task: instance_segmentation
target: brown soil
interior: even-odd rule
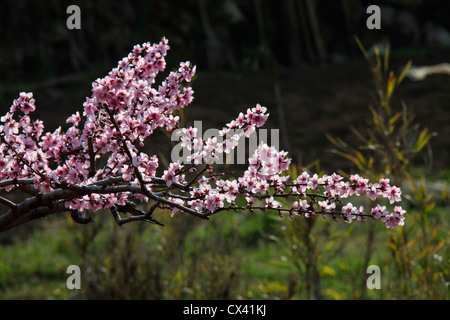
[[[269,108],[270,116],[266,128],[283,128],[280,133],[287,132],[289,148],[284,145],[281,137],[281,146],[304,165],[318,159],[323,169],[330,172],[340,169],[350,169],[348,161],[327,151],[333,145],[326,139],[326,133],[350,142],[355,140],[349,127],[353,126],[363,131],[371,118],[368,105],[374,102],[374,86],[367,64],[363,61],[319,66],[302,66],[292,70],[280,70],[279,83],[285,119],[279,119],[274,90],[274,78],[272,72],[218,73],[200,73],[192,84],[195,91],[195,100],[185,111],[186,122],[189,126],[196,120],[203,120],[203,130],[210,128],[219,128],[242,112],[258,103]],[[450,144],[447,138],[450,134],[449,117],[450,89],[450,75],[433,75],[420,82],[411,82],[406,78],[398,90],[394,108],[401,108],[399,101],[403,100],[416,116],[416,122],[438,134],[431,142],[434,153],[433,170],[448,169]],[[4,114],[20,91],[34,91],[37,105],[36,117],[45,121],[48,130],[64,124],[66,117],[77,110],[81,110],[86,96],[90,94],[90,81],[82,83],[69,82],[57,85],[39,87],[34,89],[23,85],[5,90],[2,98],[1,113]],[[105,74],[96,74],[87,79],[91,81]],[[161,149],[169,149],[167,142],[162,142]],[[161,140],[157,139],[153,145],[156,150]],[[418,63],[427,64],[427,59]],[[401,58],[401,63],[408,61]]]
[[[274,88],[274,79],[271,73],[255,73],[220,75],[202,75],[194,83],[195,99],[192,105],[185,112],[190,120],[208,119],[212,127],[220,127],[227,121],[234,118],[240,112],[259,103],[267,107],[271,115],[266,128],[280,128],[284,126],[288,135],[289,153],[305,165],[318,159],[323,169],[331,171],[349,167],[348,161],[328,151],[332,146],[324,134],[328,133],[347,142],[356,141],[349,127],[353,126],[363,132],[368,124],[371,116],[368,106],[374,103],[376,94],[370,72],[366,64],[362,62],[330,65],[321,67],[313,66],[303,66],[287,72],[279,80],[284,116],[284,120],[280,120],[278,116]],[[450,77],[445,75],[433,75],[420,82],[411,82],[406,78],[399,88],[393,107],[401,110],[401,99],[405,102],[412,113],[416,115],[416,123],[437,133],[431,143],[434,154],[433,165],[435,170],[448,169],[450,143],[447,138],[450,133],[449,111],[450,103]],[[280,144],[283,148],[283,138]]]

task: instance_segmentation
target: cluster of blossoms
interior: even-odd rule
[[[386,198],[390,204],[401,201],[401,190],[389,184],[389,179],[382,179],[377,183],[373,184],[358,175],[352,175],[349,181],[344,181],[343,177],[337,174],[318,176],[304,172],[293,181],[289,175],[284,174],[291,161],[283,151],[279,152],[274,148],[262,143],[249,160],[249,167],[242,176],[232,180],[218,179],[216,175],[202,177],[198,182],[198,186],[192,187],[190,191],[191,200],[183,200],[179,198],[179,203],[194,209],[199,212],[207,212],[214,213],[225,210],[276,210],[282,217],[285,212],[292,218],[296,215],[303,215],[308,218],[320,213],[325,218],[329,214],[336,222],[340,216],[345,222],[350,222],[355,219],[365,222],[367,217],[377,218],[386,223],[386,227],[391,228],[404,225],[404,211],[400,206],[394,206],[394,213],[389,213],[384,206],[377,205],[370,213],[365,213],[363,205],[358,207],[349,202],[344,203],[344,199],[354,196],[364,196],[372,200],[379,198]],[[247,205],[236,206],[236,197],[245,197]],[[169,185],[173,179],[173,172],[170,177],[166,177],[166,181]],[[177,169],[180,173],[183,165],[177,164]],[[288,201],[290,205],[282,206]],[[285,200],[275,200],[278,198]]]
[[[184,128],[177,131],[175,135],[179,137],[181,141],[180,146],[187,149],[191,153],[185,160],[189,163],[193,162],[196,166],[202,163],[211,164],[219,161],[219,155],[228,154],[236,148],[242,137],[249,138],[251,134],[255,132],[255,129],[262,126],[269,116],[266,112],[268,109],[258,104],[255,107],[247,110],[246,114],[240,113],[237,118],[218,131],[218,136],[211,137],[204,141],[203,138],[198,136],[198,129],[194,127]]]
[[[145,140],[159,127],[171,132],[179,125],[179,117],[173,114],[193,101],[193,89],[183,84],[190,82],[195,72],[195,67],[188,62],[182,63],[176,71],[172,71],[158,87],[154,89],[155,77],[166,68],[165,57],[169,48],[167,39],[163,39],[160,43],[138,45],[104,78],[93,82],[92,96],[86,99],[83,113],[76,112],[66,120],[70,126],[64,130],[60,127],[53,132],[44,132],[44,126],[41,120],[32,120],[29,115],[36,109],[32,93],[21,93],[0,122],[0,191],[20,190],[30,196],[19,204],[0,196],[0,203],[8,207],[8,211],[0,216],[0,231],[49,214],[68,210],[72,212],[93,212],[103,209],[110,209],[119,224],[137,220],[156,222],[151,216],[156,208],[171,210],[172,215],[180,211],[203,218],[224,210],[276,210],[281,214],[312,216],[318,213],[350,221],[355,218],[364,221],[367,216],[383,220],[388,228],[403,225],[405,211],[397,205],[392,214],[379,205],[364,215],[364,210],[342,200],[351,196],[365,196],[372,200],[382,197],[387,198],[391,204],[400,201],[401,190],[383,179],[374,184],[355,174],[347,181],[337,174],[320,176],[304,173],[292,180],[286,173],[291,161],[286,153],[262,143],[250,157],[248,169],[242,175],[231,180],[223,179],[223,174],[215,173],[211,164],[221,154],[227,154],[234,150],[242,137],[248,137],[268,119],[267,108],[258,105],[241,114],[218,132],[223,139],[211,138],[204,140],[197,136],[196,127],[182,128],[182,145],[192,152],[188,159],[193,164],[186,166],[179,162],[172,163],[158,176],[159,163],[157,156],[144,153]],[[137,201],[153,203],[148,212],[141,211],[132,204]],[[236,204],[237,197],[244,197],[247,203],[244,207]],[[121,218],[119,212],[133,213],[133,217]],[[281,204],[291,200],[287,208]]]

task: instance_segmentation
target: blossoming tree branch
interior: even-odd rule
[[[216,172],[210,160],[234,150],[241,137],[248,137],[268,119],[267,109],[259,105],[240,114],[220,131],[221,139],[211,138],[203,140],[193,127],[181,129],[183,146],[192,151],[189,157],[190,164],[173,162],[158,176],[159,159],[142,151],[145,140],[160,127],[170,132],[179,127],[179,117],[172,114],[193,101],[193,89],[184,85],[192,80],[196,68],[188,62],[181,63],[177,71],[172,71],[159,86],[155,87],[155,77],[166,68],[165,57],[169,48],[166,38],[159,43],[138,45],[104,78],[93,82],[92,97],[86,99],[82,115],[78,112],[67,119],[69,126],[65,131],[60,127],[53,132],[45,132],[43,122],[29,117],[36,107],[32,93],[21,93],[0,121],[0,207],[4,209],[0,214],[0,231],[4,231],[36,219],[57,213],[69,212],[76,222],[85,223],[92,221],[92,213],[101,210],[108,210],[119,225],[135,221],[146,221],[160,225],[154,212],[169,211],[171,215],[183,213],[204,219],[222,211],[269,210],[291,217],[302,214],[307,218],[318,215],[348,222],[354,219],[365,221],[368,217],[381,220],[390,228],[403,225],[405,211],[399,206],[395,206],[389,211],[382,205],[367,209],[356,206],[346,199],[352,196],[366,197],[371,199],[386,198],[391,205],[401,200],[401,190],[389,184],[388,178],[373,183],[356,174],[348,180],[337,174],[319,176],[305,172],[294,178],[286,174],[291,160],[285,152],[261,143],[249,159],[249,166],[240,177],[229,178]],[[148,203],[146,212],[140,209],[139,203]],[[17,200],[17,192],[24,196]],[[246,201],[235,201],[239,197]]]

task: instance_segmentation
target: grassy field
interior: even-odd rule
[[[160,214],[165,227],[148,224],[131,224],[118,227],[108,213],[98,213],[93,224],[87,225],[75,225],[69,217],[59,216],[45,218],[32,226],[25,226],[1,237],[0,256],[0,299],[356,299],[449,299],[449,231],[448,204],[442,203],[428,213],[426,225],[428,243],[421,243],[423,227],[418,221],[418,212],[413,208],[409,209],[407,223],[403,230],[388,232],[383,225],[375,221],[347,224],[317,217],[308,220],[302,217],[291,220],[272,213],[225,213],[215,216],[209,221],[203,221],[184,215],[171,218]],[[364,288],[367,276],[365,259],[368,249],[368,234],[372,228],[375,236],[369,241],[372,248],[368,264],[379,265],[381,272],[381,290]],[[68,265],[80,265],[82,284],[81,290],[69,290],[66,285]],[[406,233],[410,237],[405,246],[395,243],[395,239],[402,239]]]

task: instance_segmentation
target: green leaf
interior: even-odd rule
[[[445,188],[444,186],[441,196],[441,199],[445,199],[447,195],[447,184],[445,184]]]
[[[385,54],[384,59],[384,72],[387,73],[389,68],[389,58],[390,50],[390,46],[389,42],[386,46]]]
[[[397,82],[397,86],[401,83],[405,76],[406,76],[407,72],[411,66],[412,65],[412,61],[410,59],[406,65],[403,70],[399,77]]]
[[[381,117],[375,110],[372,106],[369,106],[369,108],[372,114],[372,120],[374,124],[374,126],[378,128],[381,127],[382,127],[382,121]]]
[[[391,71],[389,75],[387,86],[386,100],[390,100],[391,97],[394,91],[397,79],[394,75],[395,74]]]
[[[389,248],[394,252],[397,253],[398,251],[396,244],[395,244],[392,242],[389,241],[386,243]]]
[[[436,203],[432,202],[434,203],[430,203],[426,205],[425,206],[425,211],[428,212],[434,209],[436,205]]]
[[[362,141],[367,144],[369,143],[368,139],[361,134],[355,127],[351,126],[350,127],[351,130],[356,137]]]
[[[297,166],[292,166],[291,172],[291,176],[294,177],[298,177]]]
[[[423,129],[416,142],[413,149],[415,152],[419,152],[428,142],[430,140],[431,136],[428,132],[428,129],[426,128],[424,129]]]
[[[354,39],[358,46],[361,51],[366,59],[368,59],[369,56],[367,52],[363,46],[361,42],[357,36],[355,35],[354,34]]]
[[[373,168],[374,160],[374,158],[372,157],[370,157],[368,162],[367,167],[369,170]]]
[[[367,164],[367,160],[366,159],[362,153],[358,151],[355,151],[355,153],[360,163],[364,166]]]
[[[440,250],[444,245],[445,244],[445,240],[443,238],[439,243],[434,249],[433,251],[436,252]]]
[[[380,52],[379,48],[376,44],[374,47],[376,62],[377,60],[377,69],[380,69],[381,65]]]
[[[363,168],[363,166],[358,159],[358,158],[347,153],[335,150],[333,150],[335,153],[351,161],[357,166],[359,170],[362,170]]]
[[[402,114],[402,112],[398,112],[398,113],[394,115],[394,116],[390,118],[389,123],[390,124],[392,125],[393,124],[399,119]]]

